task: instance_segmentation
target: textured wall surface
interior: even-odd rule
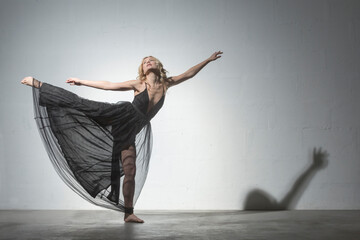
[[[35,125],[31,89],[20,84],[22,77],[31,76],[72,91],[89,99],[110,102],[133,99],[133,92],[102,91],[97,89],[65,85],[67,77],[94,80],[123,81],[135,79],[142,57],[152,55],[160,59],[171,76],[180,74],[210,56],[214,51],[223,50],[223,57],[207,66],[193,78],[169,90],[164,107],[152,121],[154,140],[153,152],[147,181],[136,205],[138,209],[360,209],[360,1],[290,1],[286,0],[242,1],[68,1],[8,1],[0,0],[0,71],[2,77],[0,91],[0,209],[97,209],[72,192],[56,174],[46,153]]]

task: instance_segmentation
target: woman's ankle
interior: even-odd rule
[[[134,214],[133,213],[134,208],[132,207],[124,207],[124,210],[125,214],[132,215],[130,214]]]
[[[33,77],[33,82],[32,83],[33,87],[38,88],[40,88],[42,86],[42,82],[34,78]]]

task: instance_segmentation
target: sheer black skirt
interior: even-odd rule
[[[93,204],[113,210],[124,211],[124,201],[122,190],[124,175],[121,158],[121,151],[133,144],[136,148],[136,162],[135,189],[133,206],[137,201],[147,176],[152,146],[152,135],[150,122],[145,119],[144,115],[140,112],[129,102],[108,103],[94,101],[82,98],[71,92],[44,82],[40,88],[33,87],[34,114],[38,129],[50,159],[55,169],[64,182],[79,195]]]

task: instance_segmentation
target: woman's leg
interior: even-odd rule
[[[42,84],[43,83],[38,80],[32,77],[24,77],[26,78],[22,79],[21,83],[29,86],[34,86],[36,88],[40,88]]]
[[[132,145],[127,149],[122,150],[121,154],[122,164],[124,172],[125,177],[124,178],[123,187],[123,191],[125,207],[125,214],[124,218],[125,222],[132,222],[143,223],[144,221],[139,218],[134,214],[133,213],[133,200],[135,188],[135,183],[136,163],[135,165],[136,157],[136,150],[135,145]]]
[[[87,99],[83,98],[72,92],[60,87],[46,83],[46,84],[32,77],[25,77],[20,83],[36,88],[40,88],[39,93],[39,105],[47,107],[56,107],[69,108],[74,109],[83,113],[87,116],[91,118],[101,125],[104,126],[113,125],[112,121],[119,112],[117,107],[114,107],[114,104],[109,103],[105,102],[100,102]]]

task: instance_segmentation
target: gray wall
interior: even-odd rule
[[[360,93],[359,71],[360,55],[360,1],[352,1],[204,1],[8,1],[0,0],[1,113],[0,122],[0,209],[97,209],[72,192],[56,174],[48,158],[35,125],[31,89],[20,84],[22,77],[31,76],[72,91],[83,97],[101,101],[114,102],[132,99],[133,92],[115,92],[65,85],[67,77],[95,80],[124,81],[136,78],[142,56],[152,55],[160,59],[172,76],[179,74],[208,57],[215,51],[222,50],[225,54],[216,62],[211,63],[194,78],[169,90],[164,107],[153,120],[154,145],[148,178],[137,204],[137,209],[249,209],[253,208],[338,209],[360,209]],[[318,169],[313,163],[313,151],[319,147],[329,155]]]

